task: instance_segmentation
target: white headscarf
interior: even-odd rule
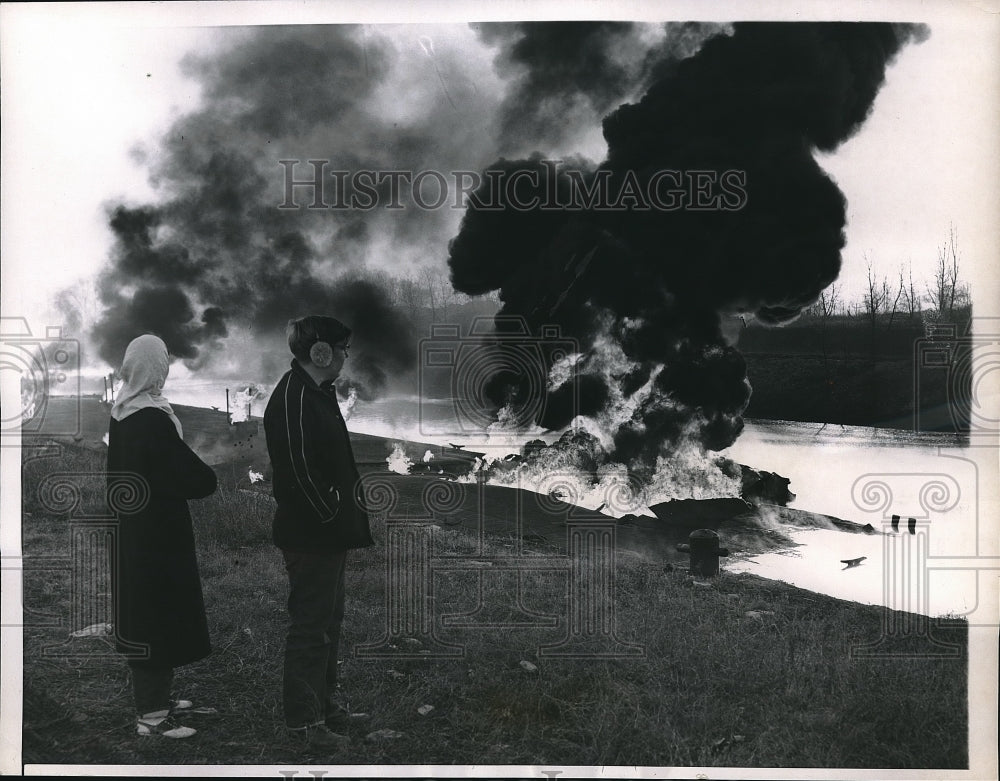
[[[177,430],[179,436],[183,436],[182,426],[168,402],[161,394],[169,369],[168,351],[166,345],[159,337],[148,334],[136,338],[128,345],[119,374],[124,382],[117,399],[111,411],[111,416],[119,421],[144,408],[154,407],[162,410],[170,416]]]

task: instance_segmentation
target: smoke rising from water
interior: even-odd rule
[[[746,200],[739,209],[643,209],[633,200],[625,210],[478,209],[471,204],[450,247],[449,264],[455,289],[474,295],[497,289],[504,304],[500,314],[522,316],[535,334],[544,324],[560,324],[564,336],[575,337],[586,355],[575,390],[580,403],[547,405],[547,427],[565,426],[574,410],[603,419],[614,432],[610,460],[623,462],[648,482],[660,458],[692,440],[707,450],[722,450],[737,439],[751,391],[742,356],[724,340],[719,321],[724,313],[747,312],[772,325],[794,319],[839,274],[846,206],[844,196],[814,160],[815,150],[832,151],[857,131],[870,111],[889,64],[904,43],[926,37],[925,28],[894,24],[742,23],[705,40],[693,57],[663,57],[651,69],[655,79],[641,99],[609,113],[602,123],[608,150],[604,163],[586,170],[588,183],[606,174],[612,193],[645,189],[658,171],[743,172]],[[512,44],[502,61],[528,65],[520,81],[527,94],[557,96],[537,105],[554,107],[583,95],[596,107],[607,100],[602,90],[559,80],[543,50],[526,37]],[[617,85],[624,73],[600,45],[585,63],[606,78],[591,75],[597,85]],[[497,404],[524,401],[518,378],[509,373],[495,377],[492,392]],[[627,32],[614,25],[592,28],[568,40],[575,53],[602,33],[605,41]],[[623,352],[629,365],[608,372],[600,364],[609,341]],[[490,167],[543,171],[542,156],[501,161]],[[613,399],[626,401],[632,414],[622,420]],[[530,110],[529,125],[547,118],[544,108]],[[530,199],[530,182],[516,194],[523,203]],[[570,186],[564,175],[558,178],[559,193]],[[688,190],[689,206],[698,193]]]
[[[456,290],[473,295],[498,290],[505,314],[522,315],[533,329],[553,322],[582,346],[581,378],[554,390],[544,406],[544,425],[559,429],[578,410],[600,419],[610,433],[607,457],[649,474],[659,457],[689,441],[716,450],[737,438],[750,391],[743,359],[721,336],[720,316],[744,311],[773,324],[792,318],[838,275],[843,240],[844,199],[813,159],[814,150],[831,151],[853,134],[868,115],[889,63],[903,44],[925,34],[913,26],[870,24],[634,24],[588,23],[473,25],[473,30],[393,33],[376,27],[334,26],[231,29],[221,51],[188,57],[184,68],[201,88],[203,107],[180,118],[135,157],[145,161],[160,198],[149,204],[112,203],[107,216],[115,244],[97,286],[104,313],[92,331],[102,359],[115,366],[133,336],[154,330],[191,369],[207,372],[236,360],[254,380],[266,381],[288,365],[283,330],[287,319],[313,311],[334,314],[355,329],[346,383],[366,399],[414,364],[418,335],[388,291],[382,271],[398,274],[442,261],[449,235],[448,264]],[[281,159],[322,159],[341,170],[481,170],[500,154],[526,156],[490,167],[544,169],[543,152],[584,173],[588,183],[607,172],[611,192],[631,180],[643,187],[659,169],[746,172],[747,203],[735,211],[487,211],[469,207],[461,221],[455,210],[285,210]],[[567,146],[595,135],[600,127],[608,149],[600,166],[564,152]],[[492,389],[498,405],[518,400],[518,379],[500,374]]]

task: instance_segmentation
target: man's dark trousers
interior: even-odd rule
[[[282,550],[290,584],[288,606],[291,623],[287,634],[283,676],[283,707],[286,726],[294,728],[323,723],[328,713],[332,713],[337,681],[337,660],[340,631],[344,613],[344,592],[346,551],[331,553],[308,553]]]

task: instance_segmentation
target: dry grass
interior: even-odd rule
[[[285,623],[286,582],[279,552],[269,542],[271,505],[266,498],[234,490],[192,504],[206,604],[215,651],[209,659],[178,671],[177,692],[220,709],[219,717],[199,717],[199,735],[190,741],[140,740],[132,734],[132,706],[125,665],[103,638],[67,640],[68,625],[26,628],[24,758],[31,762],[197,764],[508,764],[781,767],[962,768],[967,763],[966,625],[935,626],[935,635],[958,645],[957,658],[924,657],[906,661],[851,658],[849,646],[880,637],[882,611],[755,578],[724,574],[709,586],[698,585],[685,574],[633,556],[618,561],[614,608],[619,640],[643,647],[641,657],[611,659],[539,656],[539,647],[556,643],[566,632],[568,575],[559,569],[521,574],[521,602],[517,602],[515,577],[485,565],[481,571],[435,570],[430,597],[435,637],[392,635],[388,658],[366,658],[351,652],[382,640],[387,632],[385,525],[375,522],[376,547],[352,553],[348,576],[349,601],[341,649],[343,694],[354,709],[371,713],[371,721],[340,754],[309,756],[287,738],[280,724],[280,670]],[[68,572],[38,569],[28,560],[25,572],[26,606],[34,612],[66,617],[70,602]],[[491,537],[484,550],[461,528],[433,529],[433,556],[491,561],[510,553],[513,540]],[[66,555],[67,518],[38,511],[25,524],[25,553],[36,556]],[[423,654],[435,639],[464,648],[464,655],[447,659]],[[442,617],[477,610],[478,627],[444,626]],[[557,626],[511,626],[532,613],[555,617]],[[403,737],[376,742],[364,740],[368,730],[397,729]],[[42,470],[37,466],[25,471],[25,506]],[[84,471],[87,457],[72,453],[67,458]],[[540,556],[557,554],[538,543],[530,547]],[[435,706],[427,716],[417,713],[421,705]]]

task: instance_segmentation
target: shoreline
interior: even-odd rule
[[[884,534],[869,527],[865,535],[850,533],[865,530],[865,525],[825,511],[822,501],[805,499],[801,492],[797,500],[810,509],[758,503],[748,517],[736,521],[737,512],[715,519],[702,513],[687,524],[669,525],[642,515],[616,520],[614,528],[623,550],[631,549],[653,559],[680,564],[687,559],[674,550],[694,527],[714,528],[723,536],[720,545],[734,550],[731,558],[721,560],[722,567],[754,568],[767,573],[763,577],[861,604],[887,605],[882,578]],[[232,488],[250,488],[249,471],[265,473],[269,463],[260,418],[229,425],[224,411],[178,404],[173,405],[185,429],[185,441],[216,469],[222,483]],[[384,436],[351,430],[349,435],[362,473],[388,473],[387,459],[398,442],[419,470],[422,455],[433,454],[427,471],[438,470],[453,476],[467,474],[478,451],[459,449],[400,436]],[[100,439],[106,432],[110,406],[99,399],[52,398],[46,411],[66,433],[46,437],[24,437],[22,448],[28,451],[36,444],[51,440],[100,452],[106,447]],[[943,584],[935,593],[936,606],[921,606],[924,615],[965,614],[967,599],[963,590],[955,594]],[[834,442],[845,436],[849,453],[854,432],[846,427],[792,423],[793,430],[800,430],[806,445],[819,444],[829,433]],[[795,437],[785,435],[779,422],[767,421],[754,431],[744,433],[743,442],[775,436],[795,445]],[[866,556],[866,565],[840,576],[838,561]],[[769,468],[748,453],[743,456],[722,454],[755,468]],[[954,437],[930,434],[930,439],[952,441]],[[684,499],[672,501],[674,511],[683,507]],[[611,515],[593,514],[600,521],[613,520]],[[424,481],[434,474],[416,475],[410,478]],[[709,507],[711,500],[700,500],[702,509]],[[501,482],[487,487],[502,490]],[[831,537],[834,527],[841,531]],[[780,471],[783,465],[771,462]],[[419,494],[410,499],[419,503]]]
[[[918,445],[928,447],[967,447],[970,443],[969,433],[944,431],[916,431],[899,418],[887,421],[885,425],[863,425],[771,418],[744,417],[745,423],[762,434],[776,434],[782,437],[789,430],[801,429],[804,436],[822,436],[833,440],[854,438],[863,435],[876,440],[879,445],[890,446]],[[453,401],[448,398],[424,398],[411,394],[397,396],[387,396],[372,402],[357,401],[361,408],[381,403],[426,403],[443,407]],[[75,399],[100,405],[106,409],[110,409],[110,403],[103,400],[103,395],[99,393],[79,394],[50,394],[46,400],[61,403]],[[224,413],[213,405],[175,403],[171,402],[173,407]],[[259,416],[252,414],[250,420],[258,420]],[[909,441],[900,441],[903,436]]]

